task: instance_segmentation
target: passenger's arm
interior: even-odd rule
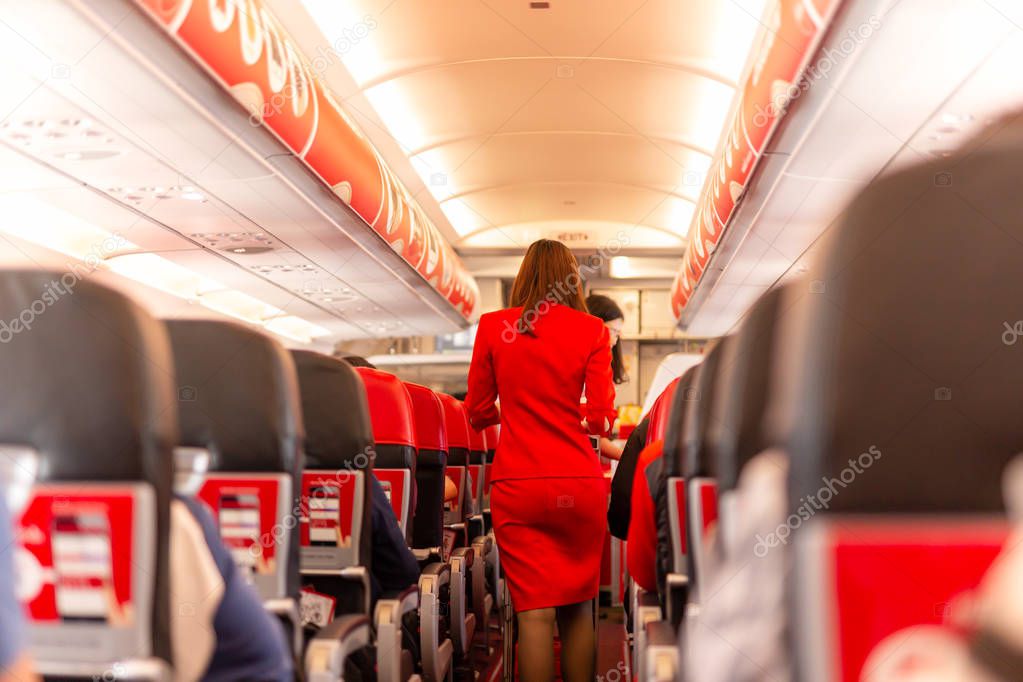
[[[372,555],[371,564],[373,573],[383,593],[400,591],[417,583],[420,574],[419,565],[414,555],[407,546],[396,517],[383,489],[376,477],[371,474],[370,479],[371,496],[372,532]]]
[[[0,682],[33,682],[38,679],[32,671],[31,661],[25,652],[24,621],[22,607],[14,592],[14,545],[10,518],[3,497],[0,495]]]
[[[264,607],[255,591],[236,566],[233,558],[220,539],[215,522],[203,504],[190,498],[176,498],[172,504],[171,565],[171,590],[176,603],[172,613],[172,634],[177,672],[184,679],[212,678],[257,679],[272,682],[290,682],[293,678],[292,656],[283,627]]]
[[[479,431],[490,425],[500,424],[500,413],[496,403],[498,395],[493,363],[489,325],[483,317],[480,322],[474,345],[472,358],[468,375],[468,385],[465,406],[471,427]]]
[[[609,434],[617,413],[614,407],[615,393],[613,381],[611,348],[609,342],[609,333],[606,327],[602,324],[588,359],[585,374],[585,391],[586,399],[585,410],[587,430],[594,435],[605,436]]]
[[[617,445],[610,439],[605,437],[601,437],[599,443],[599,448],[601,456],[613,460],[620,460],[622,453],[622,448]]]

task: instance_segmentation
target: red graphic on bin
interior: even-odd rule
[[[192,55],[250,111],[253,124],[267,126],[347,204],[467,319],[474,315],[479,294],[477,285],[448,243],[385,164],[382,158],[318,78],[294,42],[261,0],[216,3],[187,0],[135,0],[186,46]]]

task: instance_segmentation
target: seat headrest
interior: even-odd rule
[[[708,476],[716,476],[710,443],[711,424],[721,418],[716,411],[716,394],[721,388],[724,373],[731,370],[722,361],[734,337],[726,336],[715,341],[700,366],[696,380],[695,398],[689,402],[684,439],[685,448],[684,463],[684,473],[685,477]]]
[[[717,417],[710,419],[708,444],[720,491],[729,490],[736,486],[743,466],[759,453],[771,446],[764,425],[764,417],[770,393],[769,386],[773,361],[778,350],[776,343],[779,316],[783,313],[786,287],[778,287],[764,294],[752,307],[721,359],[720,390],[715,391],[715,403],[711,411]]]
[[[415,447],[416,443],[411,401],[408,393],[400,379],[394,375],[383,371],[366,367],[359,367],[355,369],[363,381],[368,401],[374,439],[377,445],[394,445]]]
[[[500,433],[500,424],[494,424],[485,428],[488,452],[492,453],[495,451],[499,441]]]
[[[436,393],[430,388],[414,383],[405,382],[405,386],[411,400],[417,445],[420,450],[430,450],[447,452],[448,448],[447,436],[443,406]]]
[[[340,469],[350,465],[360,470],[369,468],[374,444],[372,428],[365,389],[355,370],[347,362],[312,351],[292,350],[291,354],[297,373],[305,432],[305,467],[311,469]]]
[[[916,165],[879,179],[853,201],[831,232],[801,303],[807,307],[801,337],[786,353],[802,353],[796,403],[786,408],[792,425],[793,495],[821,489],[821,478],[848,478],[855,465],[865,470],[835,496],[830,510],[880,512],[998,511],[1003,508],[1000,485],[1005,464],[1023,449],[1023,425],[1018,401],[1023,380],[1023,308],[1019,294],[1023,287],[1023,224],[1021,220],[1018,175],[1023,160],[1022,115],[986,127],[979,138],[947,158]]]
[[[668,384],[663,391],[659,394],[650,410],[650,420],[647,435],[647,444],[656,440],[664,440],[669,425],[674,394],[682,377],[677,377]]]
[[[463,403],[448,394],[438,393],[444,412],[449,448],[455,448],[470,449],[469,430],[467,418]]]
[[[0,444],[27,446],[39,452],[38,481],[129,480],[150,482],[166,492],[173,477],[172,449],[177,439],[176,406],[172,376],[173,360],[164,326],[122,294],[69,272],[0,270],[0,372],[6,388],[0,394]]]
[[[209,449],[212,459],[210,469],[214,471],[288,473],[297,476],[301,470],[301,448],[304,435],[300,398],[294,364],[290,355],[281,344],[269,336],[237,323],[215,320],[169,320],[167,324],[173,350],[179,403],[180,445]]]
[[[690,402],[698,397],[696,385],[701,364],[697,364],[688,368],[680,377],[670,404],[668,423],[664,433],[664,443],[662,451],[662,458],[667,476],[682,476],[684,468],[686,422]],[[637,427],[637,431],[645,423],[648,437],[650,420],[648,414]],[[645,437],[647,443],[650,439]]]

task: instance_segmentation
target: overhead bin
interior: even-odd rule
[[[267,127],[328,186],[467,319],[473,317],[478,297],[476,284],[451,247],[383,161],[380,155],[347,115],[262,0],[235,0],[223,3],[195,2],[188,0],[136,0],[250,111],[250,121]]]
[[[815,52],[818,42],[841,0],[777,0],[751,54],[747,78],[737,93],[731,120],[703,188],[689,233],[689,243],[672,287],[671,302],[673,314],[679,319],[701,281],[713,254],[730,226],[733,217],[769,141],[790,102],[799,96],[801,85],[800,77]]]

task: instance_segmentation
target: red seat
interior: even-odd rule
[[[403,383],[393,374],[366,367],[357,367],[357,371],[362,379],[366,390],[374,436],[376,456],[374,464],[374,472],[387,494],[406,539],[411,541],[411,514],[415,504],[414,483],[416,456],[416,442],[411,399]]]
[[[449,447],[443,406],[437,394],[427,387],[406,382],[405,386],[411,400],[417,444],[417,463],[416,472],[417,504],[413,520],[412,547],[419,549],[432,549],[441,547],[443,542],[445,482]]]

